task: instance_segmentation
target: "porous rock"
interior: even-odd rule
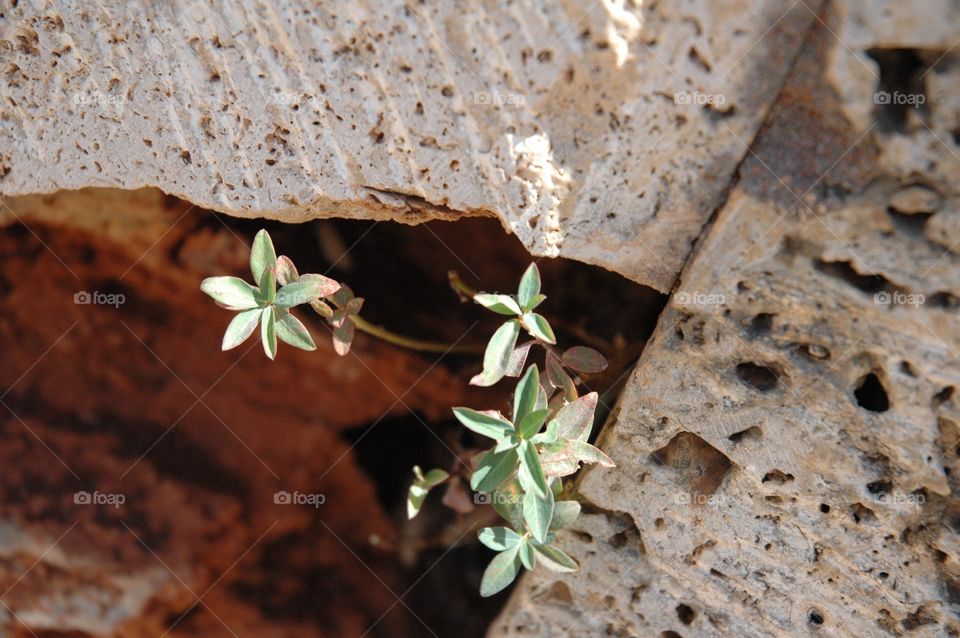
[[[960,633],[958,515],[960,340],[960,264],[956,221],[934,226],[943,216],[956,220],[960,158],[950,147],[931,145],[931,129],[921,125],[894,133],[878,128],[876,111],[872,121],[850,126],[851,104],[822,79],[829,59],[865,53],[838,39],[851,34],[851,11],[867,15],[869,29],[852,41],[864,48],[929,40],[944,28],[926,29],[929,20],[886,21],[884,10],[900,15],[909,9],[901,3],[835,3],[812,32],[785,87],[740,170],[738,184],[703,237],[598,443],[617,464],[617,469],[588,469],[577,487],[591,514],[559,540],[582,565],[580,574],[559,575],[543,570],[527,576],[490,632],[491,636],[613,635],[618,636],[798,636],[812,632],[834,636],[954,636]],[[934,159],[905,174],[891,144]],[[930,71],[931,84],[956,72],[944,38],[934,41],[947,63]],[[907,114],[911,119],[955,115],[955,107],[932,99],[927,111]],[[925,197],[920,207],[903,195],[917,184],[938,195],[936,212]],[[955,6],[928,2],[942,20],[958,25]]]
[[[551,0],[483,4],[391,2],[371,3],[223,3],[218,10],[115,0],[81,8],[69,2],[24,3],[5,9],[0,25],[4,70],[0,107],[0,194],[16,195],[95,186],[130,188],[154,186],[204,207],[244,217],[268,217],[294,222],[322,215],[415,221],[494,215],[536,255],[564,255],[603,266],[664,291],[670,288],[703,224],[720,203],[731,176],[771,102],[819,2],[739,0],[641,4],[621,1],[588,4]]]

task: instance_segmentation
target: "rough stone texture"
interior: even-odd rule
[[[38,193],[89,186],[156,187],[208,208],[243,216],[264,216],[291,221],[330,215],[419,221],[432,217],[455,219],[465,215],[494,215],[535,254],[567,256],[609,268],[665,292],[671,287],[700,229],[722,200],[730,178],[779,87],[819,1],[701,0],[679,3],[541,1],[427,4],[396,0],[381,3],[229,2],[212,11],[198,3],[175,5],[110,1],[79,7],[67,2],[21,3],[0,16],[3,75],[0,94],[0,194]]]
[[[390,545],[400,540],[392,515],[381,506],[373,480],[361,468],[344,431],[415,412],[436,420],[452,405],[471,402],[459,380],[433,361],[359,336],[352,356],[340,359],[314,323],[319,353],[282,349],[275,366],[260,365],[261,347],[252,341],[226,354],[217,347],[230,316],[196,289],[200,278],[216,273],[245,273],[248,248],[210,216],[186,216],[189,205],[151,189],[131,192],[95,191],[15,198],[10,204],[26,225],[10,223],[0,235],[0,351],[0,504],[0,636],[108,636],[122,638],[160,635],[209,590],[198,610],[177,623],[169,636],[228,636],[305,637],[360,635],[397,600],[390,594],[404,582],[395,558],[370,540]],[[408,635],[422,626],[397,605],[371,635]],[[277,490],[326,495],[322,510],[274,503]],[[72,498],[79,491],[125,495],[121,507],[76,504]],[[122,306],[73,303],[78,290],[125,294]],[[15,221],[9,211],[0,223]]]
[[[599,443],[617,463],[617,470],[587,470],[578,490],[593,509],[562,541],[584,566],[582,574],[562,578],[543,571],[527,577],[491,631],[491,636],[742,636],[956,636],[960,631],[959,405],[955,389],[960,383],[960,239],[956,219],[960,205],[960,161],[955,140],[944,128],[957,123],[956,38],[960,15],[955,3],[922,3],[922,8],[894,2],[842,3],[823,16],[739,173],[739,182],[701,242]],[[923,60],[943,58],[916,86],[926,87],[927,107],[890,129],[883,121],[890,113],[873,105],[877,77],[846,94],[837,91],[837,60],[853,57],[865,62],[866,48],[929,46]],[[846,72],[859,76],[859,67],[846,61]]]
[[[958,11],[954,2],[835,1],[814,20],[819,4],[801,2],[721,2],[578,5],[351,6],[336,15],[244,4],[223,11],[229,20],[190,6],[191,16],[102,3],[84,13],[20,6],[3,17],[4,69],[0,192],[14,194],[93,184],[130,187],[155,185],[205,206],[243,216],[269,215],[289,220],[331,215],[424,219],[496,214],[533,252],[570,255],[665,290],[670,287],[696,236],[698,246],[599,443],[618,464],[617,470],[587,470],[578,485],[588,511],[559,541],[583,564],[580,574],[562,577],[539,571],[523,580],[490,635],[735,636],[955,636],[960,634],[959,502],[960,384],[960,204]],[[679,91],[725,97],[725,104],[677,105]],[[924,99],[919,110],[876,99],[897,92]],[[53,377],[44,396],[53,399],[69,377]],[[190,255],[201,264],[213,251],[202,242]],[[101,219],[90,230],[110,234],[117,226]],[[781,87],[805,31],[802,55]],[[256,613],[233,602],[238,619]]]

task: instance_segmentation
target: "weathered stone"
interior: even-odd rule
[[[362,634],[391,604],[400,579],[398,564],[371,543],[397,544],[399,533],[343,432],[415,412],[432,421],[448,414],[449,406],[468,402],[465,386],[435,362],[360,335],[350,357],[336,357],[320,326],[301,313],[317,339],[318,353],[281,349],[278,366],[261,365],[262,349],[255,339],[226,354],[217,347],[230,316],[198,291],[198,281],[212,274],[246,274],[249,248],[209,215],[188,215],[189,204],[149,189],[132,192],[96,190],[14,198],[2,217],[0,291],[0,467],[0,593],[0,635],[159,636],[175,622],[177,636],[333,636]],[[324,495],[323,509],[275,502],[276,492]],[[119,506],[73,502],[80,491],[125,497]],[[393,613],[377,626],[402,636],[417,621]],[[78,302],[77,292],[124,295],[118,306]],[[324,618],[323,624],[286,610],[292,600]],[[320,587],[313,584],[317,572],[336,575]]]
[[[606,267],[663,291],[670,288],[703,224],[721,202],[731,176],[778,88],[819,2],[699,0],[686,4],[579,3],[533,0],[518,4],[413,3],[396,0],[373,5],[286,2],[259,7],[229,2],[215,11],[112,1],[81,9],[67,2],[23,3],[7,10],[0,26],[4,71],[0,108],[0,193],[10,196],[100,185],[133,188],[152,185],[204,207],[242,216],[298,221],[317,216],[367,217],[411,222],[493,214],[535,254],[567,256]]]
[[[560,576],[542,570],[527,577],[491,631],[492,636],[614,635],[619,636],[795,636],[818,630],[834,636],[958,635],[958,559],[960,406],[954,392],[960,381],[960,258],[948,249],[960,240],[956,223],[960,159],[950,148],[930,146],[930,132],[924,126],[895,134],[872,129],[873,122],[843,127],[852,107],[824,87],[824,60],[851,53],[828,27],[853,9],[840,2],[813,34],[740,172],[740,181],[702,240],[598,443],[617,464],[616,470],[588,469],[578,491],[596,513],[560,540],[582,564],[582,574]],[[898,15],[919,10],[899,3],[871,3],[860,47],[911,41],[912,29],[926,29],[931,19],[885,22],[883,7]],[[631,557],[608,540],[600,517],[624,518]],[[923,36],[956,32],[959,17],[949,3],[931,3],[944,22]],[[936,159],[905,174],[892,144]],[[918,182],[943,197],[935,213],[928,198],[904,197]],[[954,74],[954,57],[927,77]],[[931,113],[953,108],[933,100]],[[953,43],[940,39],[941,54]]]

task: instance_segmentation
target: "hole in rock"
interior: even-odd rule
[[[677,615],[681,622],[686,625],[690,625],[695,618],[696,614],[695,610],[686,604],[680,603],[682,604],[677,605],[676,610]]]
[[[700,504],[700,497],[708,497],[716,491],[731,468],[733,464],[729,458],[700,437],[690,432],[680,432],[672,438],[668,444],[651,455],[654,462],[671,470],[673,480],[691,496],[690,503]]]
[[[876,495],[885,495],[890,493],[893,487],[892,482],[887,480],[879,480],[867,484],[866,488],[869,493]]]
[[[768,392],[776,388],[779,380],[778,375],[771,366],[764,365],[751,362],[745,362],[737,365],[736,370],[737,375],[740,380],[749,385],[762,392]]]
[[[816,609],[812,609],[808,611],[808,621],[811,625],[820,626],[824,624],[824,618],[823,613]]]
[[[875,373],[871,372],[862,380],[854,391],[854,395],[859,406],[867,410],[875,412],[884,412],[888,410],[890,406],[889,398],[885,389],[879,378]]]
[[[815,269],[826,275],[844,282],[865,293],[872,294],[881,293],[904,292],[882,275],[873,273],[865,274],[859,273],[850,261],[827,261],[817,258],[814,262]]]
[[[281,343],[276,361],[269,362],[254,338],[228,353],[219,351],[223,332],[232,316],[198,291],[203,277],[232,274],[249,280],[248,245],[257,229],[267,227],[279,252],[290,256],[301,272],[328,273],[366,299],[362,316],[402,334],[449,343],[484,343],[503,319],[471,303],[462,303],[449,287],[447,270],[457,270],[465,284],[490,291],[513,292],[531,256],[493,220],[480,218],[415,226],[369,221],[319,221],[293,225],[227,218],[148,190],[125,192],[93,189],[10,201],[37,236],[19,224],[0,228],[3,275],[0,388],[15,386],[3,399],[45,444],[41,444],[13,417],[0,417],[0,499],[7,516],[22,521],[27,535],[65,528],[83,518],[59,549],[104,573],[142,575],[159,564],[123,525],[127,525],[196,591],[203,592],[225,571],[219,592],[178,622],[176,631],[196,635],[238,616],[258,618],[264,633],[357,635],[372,627],[369,636],[419,635],[425,631],[414,613],[439,635],[481,636],[508,597],[479,598],[479,579],[493,554],[476,541],[475,527],[498,523],[487,505],[461,515],[442,506],[443,488],[430,495],[419,517],[407,522],[403,504],[413,465],[448,468],[483,441],[464,434],[449,412],[454,405],[507,410],[512,384],[481,390],[466,383],[480,368],[479,354],[416,354],[360,334],[346,358],[333,354],[327,325],[302,307],[295,310],[317,342],[317,352],[303,352]],[[541,307],[564,346],[582,344],[604,351],[611,367],[589,381],[592,388],[615,395],[652,330],[666,297],[608,271],[565,260],[540,259],[546,301]],[[187,591],[174,579],[146,592],[156,617],[177,620],[186,610]],[[79,491],[125,494],[127,503],[120,508],[79,507],[72,498]],[[73,297],[80,292],[101,294],[88,304]],[[400,606],[388,591],[408,592]]]
[[[933,400],[934,405],[938,406],[951,400],[954,394],[955,386],[947,386],[934,395]]]
[[[794,475],[775,469],[765,474],[762,479],[762,483],[772,482],[778,484],[782,484],[793,481],[795,479]]]
[[[731,442],[738,443],[746,441],[756,441],[762,439],[762,429],[757,426],[752,426],[744,430],[729,435],[728,438]]]
[[[759,313],[751,319],[749,333],[754,337],[769,333],[772,328],[773,322],[775,315],[770,313]]]
[[[867,51],[867,55],[874,59],[880,67],[880,76],[875,99],[875,116],[880,122],[879,126],[882,131],[891,132],[904,132],[907,128],[909,110],[925,111],[926,97],[924,74],[929,67],[924,60],[923,52],[917,49],[899,48],[875,48]]]

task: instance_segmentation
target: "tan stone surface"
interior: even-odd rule
[[[599,443],[619,467],[585,472],[578,487],[589,511],[561,541],[584,569],[567,578],[540,571],[522,580],[491,636],[900,636],[960,635],[960,508],[957,501],[960,433],[960,289],[959,10],[953,2],[836,1],[816,19],[814,2],[743,2],[474,5],[351,5],[340,11],[294,13],[291,5],[236,4],[216,15],[192,5],[183,14],[103,3],[81,13],[19,6],[0,27],[4,77],[0,123],[0,193],[16,194],[95,184],[130,188],[153,185],[219,211],[292,220],[329,215],[419,220],[494,214],[536,254],[559,254],[606,266],[662,290],[670,288],[696,237],[700,242]],[[875,97],[887,88],[924,96],[922,109],[891,109]],[[801,33],[816,24],[781,91]]]
[[[960,263],[956,218],[960,194],[960,158],[948,138],[937,142],[928,129],[951,108],[933,97],[914,127],[894,132],[849,125],[849,106],[823,79],[827,61],[844,49],[835,27],[851,9],[845,2],[817,28],[740,171],[739,182],[698,247],[599,442],[619,466],[613,471],[589,469],[578,486],[593,512],[562,540],[583,566],[582,574],[564,577],[540,571],[523,581],[490,636],[845,636],[955,636],[960,632],[959,473]],[[947,3],[928,3],[940,8],[917,21],[898,22],[895,35],[877,30],[877,40],[860,39],[861,46],[911,42],[908,29],[941,22],[928,37],[960,22]],[[955,53],[928,74],[927,86],[940,86],[956,69]],[[896,145],[934,160],[905,173]],[[940,38],[934,60],[952,44]]]
[[[293,221],[320,216],[388,218],[409,221],[493,214],[535,254],[567,256],[606,267],[664,291],[670,288],[704,222],[720,203],[731,176],[779,86],[818,2],[740,0],[655,3],[530,0],[521,3],[391,2],[373,3],[225,2],[214,11],[198,3],[176,5],[110,1],[81,6],[66,2],[20,3],[0,20],[3,79],[0,92],[0,194],[15,195],[93,186],[156,187],[205,207],[247,217],[264,216]]]

